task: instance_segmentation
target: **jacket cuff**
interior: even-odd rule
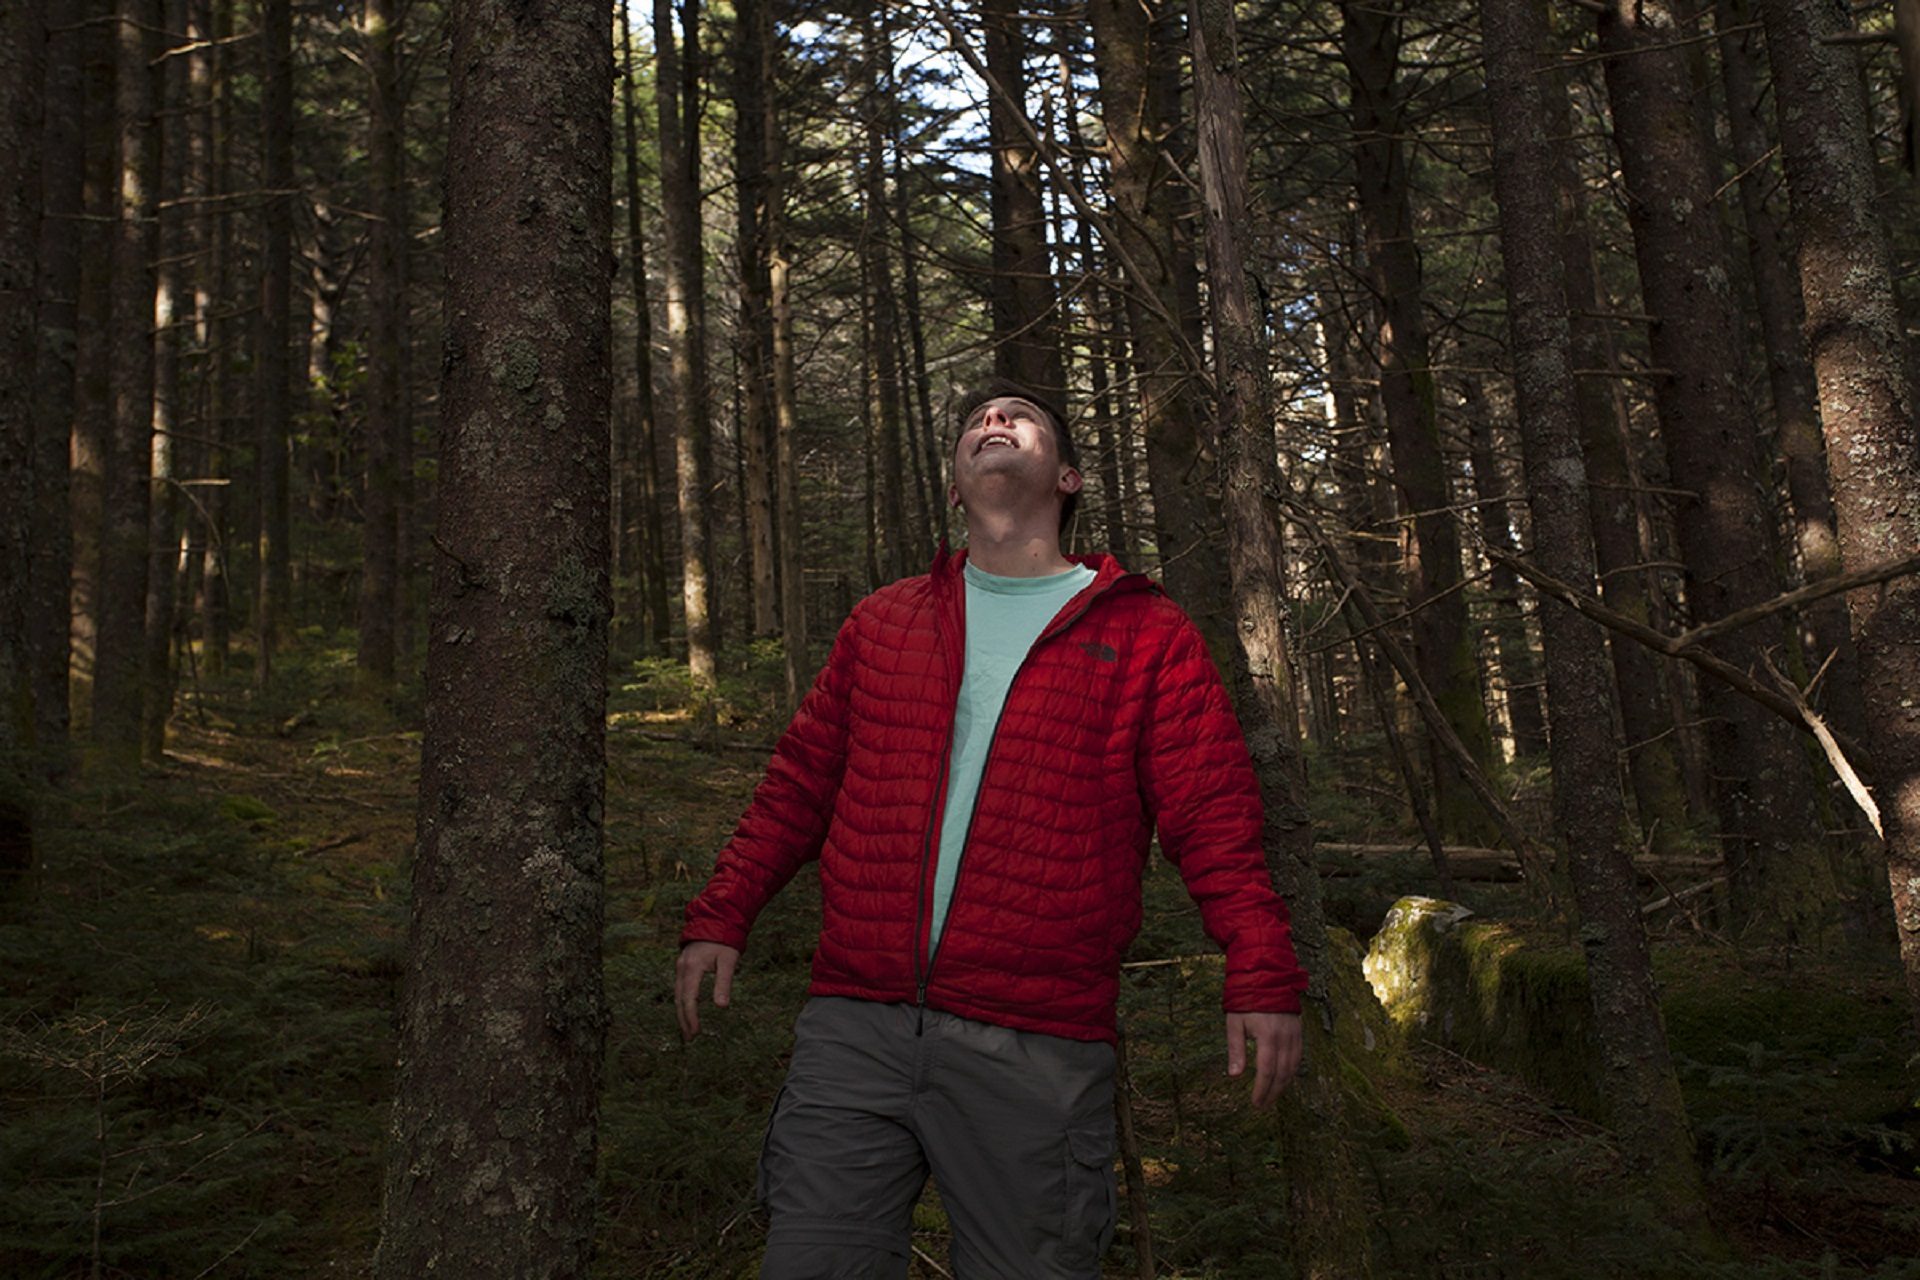
[[[715,919],[703,919],[696,922],[689,922],[683,929],[678,944],[681,949],[692,942],[703,941],[719,943],[744,952],[748,936],[747,929],[733,927]]]

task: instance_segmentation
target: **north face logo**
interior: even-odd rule
[[[1085,641],[1078,646],[1082,651],[1098,661],[1109,663],[1117,661],[1118,655],[1116,649],[1110,645],[1094,641]]]

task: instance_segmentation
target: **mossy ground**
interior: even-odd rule
[[[244,669],[184,702],[165,767],[118,791],[80,785],[45,802],[43,871],[24,899],[0,907],[0,1274],[55,1277],[87,1272],[97,1205],[104,1276],[349,1276],[366,1274],[375,1240],[417,758],[417,692],[401,691],[397,712],[353,695],[352,636],[309,633],[278,664],[280,687],[265,703],[248,692]],[[735,680],[715,730],[695,732],[671,668],[650,664],[616,681],[609,747],[607,977],[615,1013],[603,1101],[601,1275],[697,1277],[752,1276],[761,1238],[749,1195],[761,1129],[780,1082],[818,918],[817,896],[803,873],[761,921],[729,1011],[706,1014],[707,1034],[681,1045],[668,989],[679,918],[752,789],[777,726],[765,670]],[[1684,1272],[1721,1277],[1920,1277],[1920,1210],[1903,999],[1891,966],[1735,953],[1720,944],[1678,940],[1661,950],[1670,1020],[1718,1213],[1740,1260]],[[1348,1083],[1381,1277],[1628,1277],[1672,1271],[1656,1210],[1635,1194],[1604,1131],[1536,1090],[1416,1039],[1383,1067],[1325,1063]],[[1157,863],[1147,877],[1146,928],[1122,984],[1134,1099],[1160,1275],[1263,1278],[1287,1275],[1279,1143],[1224,1070],[1218,965],[1174,874]],[[1383,895],[1433,891],[1424,865],[1372,862],[1329,884],[1333,914],[1365,938]],[[1346,789],[1320,811],[1330,837],[1366,842],[1398,828],[1388,803]],[[932,1191],[916,1213],[916,1276],[943,1275],[946,1222]],[[1469,900],[1484,912],[1523,906],[1513,885],[1484,885]],[[1124,1215],[1107,1274],[1134,1275],[1134,1242]]]

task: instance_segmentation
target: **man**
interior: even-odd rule
[[[970,398],[953,455],[949,501],[966,515],[968,550],[862,600],[840,630],[828,663],[795,716],[704,892],[689,906],[675,985],[683,1033],[694,1036],[702,976],[714,973],[713,1002],[724,1007],[751,921],[804,862],[819,856],[824,920],[790,1070],[767,1131],[759,1179],[771,1223],[762,1278],[905,1276],[911,1210],[931,1169],[953,1227],[957,1277],[1095,1277],[1114,1224],[1112,1088],[1119,959],[1141,924],[1140,878],[1154,825],[1227,960],[1224,997],[1230,1075],[1244,1072],[1247,1038],[1256,1041],[1254,1105],[1269,1105],[1299,1063],[1301,971],[1260,851],[1261,808],[1246,747],[1197,628],[1151,581],[1105,556],[1066,558],[1059,540],[1082,484],[1064,419],[1032,393],[1002,382]]]

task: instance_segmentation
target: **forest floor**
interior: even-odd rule
[[[352,695],[351,646],[309,635],[265,703],[236,675],[183,700],[163,767],[118,785],[87,783],[48,800],[42,871],[21,900],[0,905],[0,1273],[9,1276],[360,1276],[375,1244],[419,739],[401,716]],[[1674,1041],[1726,1257],[1684,1259],[1601,1129],[1533,1088],[1421,1039],[1406,1046],[1403,1068],[1371,1081],[1355,1122],[1380,1277],[1847,1277],[1920,1280],[1920,1151],[1905,1066],[1914,1048],[1893,960],[1743,948],[1684,932],[1659,946],[1666,987],[1713,992],[1727,1016],[1678,1018]],[[602,1275],[750,1277],[759,1251],[751,1172],[806,985],[818,896],[803,874],[761,919],[729,1011],[712,1011],[693,1045],[680,1043],[668,989],[680,915],[748,797],[777,726],[769,680],[730,685],[722,729],[697,736],[672,668],[642,663],[616,684],[609,723],[607,980],[614,1011],[602,1115]],[[1215,964],[1176,876],[1161,864],[1148,872],[1146,926],[1127,969],[1121,1001],[1158,1275],[1194,1277],[1284,1277],[1284,1178],[1271,1117],[1245,1106],[1246,1083],[1225,1077]],[[1343,760],[1320,816],[1326,840],[1406,842],[1383,769],[1357,755]],[[1363,935],[1400,893],[1433,891],[1418,858],[1376,860],[1329,883],[1329,915]],[[946,1276],[946,1221],[931,1190],[916,1213],[914,1276]],[[1524,912],[1517,890],[1497,883],[1467,886],[1461,895],[1488,916]],[[1108,1275],[1137,1275],[1135,1241],[1124,1208]]]

